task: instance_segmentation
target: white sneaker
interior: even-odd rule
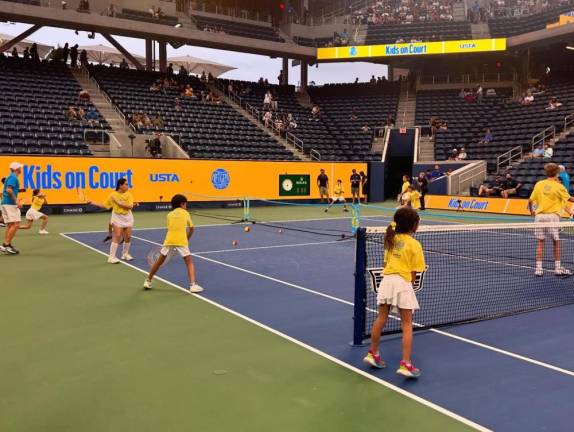
[[[109,257],[107,261],[108,264],[116,264],[120,263],[120,260],[116,257]]]
[[[146,278],[145,282],[144,280],[144,284],[143,286],[145,290],[148,290],[152,288],[152,281]]]
[[[559,267],[555,269],[555,275],[560,276],[567,276],[572,275],[572,272],[568,269],[564,267]]]
[[[190,293],[200,293],[204,291],[204,289],[196,283],[192,285],[189,288]]]
[[[543,269],[541,268],[537,268],[535,271],[535,276],[540,277],[544,276],[543,275]]]
[[[39,234],[44,235],[48,234],[50,233],[46,230],[44,229],[40,229],[42,230],[39,230]]]
[[[125,261],[132,261],[134,259],[131,255],[127,254],[123,254],[125,255],[122,255],[121,259]]]

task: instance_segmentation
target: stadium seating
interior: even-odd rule
[[[566,82],[558,82],[550,85],[544,94],[537,96],[533,104],[525,107],[516,102],[505,101],[511,90],[498,90],[498,96],[491,98],[485,97],[482,104],[464,102],[455,91],[420,92],[417,96],[417,124],[426,125],[431,117],[438,117],[448,122],[448,130],[439,131],[435,139],[435,156],[438,161],[448,158],[452,149],[465,147],[470,159],[485,159],[489,164],[489,169],[494,170],[497,156],[517,146],[522,146],[525,152],[531,152],[532,137],[546,128],[553,125],[561,131],[564,117],[571,112],[574,101],[574,84]],[[563,106],[553,110],[546,110],[549,96],[556,96],[563,102]],[[491,128],[494,139],[489,144],[478,144],[487,128]]]
[[[174,26],[178,23],[178,18],[173,16],[169,16],[165,15],[158,19],[151,16],[150,12],[141,10],[136,10],[123,8],[121,13],[117,13],[115,17],[126,19],[141,21],[151,23],[167,25]]]
[[[550,23],[558,21],[558,17],[563,13],[568,12],[572,10],[572,6],[565,5],[553,7],[542,13],[517,17],[490,18],[489,22],[489,26],[492,37],[508,37],[543,29]]]
[[[311,87],[309,91],[312,101],[321,108],[322,114],[320,118],[312,118],[310,108],[301,106],[296,98],[293,86],[267,86],[255,83],[234,81],[235,86],[250,89],[247,93],[239,94],[243,101],[262,111],[264,95],[269,89],[278,96],[278,114],[292,114],[298,127],[290,132],[303,141],[306,154],[313,150],[319,151],[322,160],[343,161],[351,160],[355,161],[380,160],[381,155],[372,153],[371,148],[373,132],[363,132],[360,127],[367,125],[371,128],[378,126],[391,114],[396,115],[398,100],[398,87],[390,84],[380,87],[364,84],[329,85],[318,88]],[[354,108],[357,120],[350,120]],[[228,81],[221,80],[227,87]]]
[[[308,38],[295,36],[293,39],[296,44],[309,47],[326,47],[333,43],[333,37],[319,38]]]
[[[175,99],[180,93],[178,88],[169,89],[165,94],[149,92],[151,84],[163,75],[152,72],[113,69],[95,66],[90,69],[91,73],[124,114],[129,117],[138,112],[153,115],[159,114],[165,122],[164,128],[140,128],[137,133],[151,133],[157,130],[179,138],[182,146],[193,158],[206,159],[239,159],[290,160],[295,159],[292,153],[251,123],[232,108],[224,103],[217,104],[181,97],[181,111],[175,109]],[[191,84],[196,95],[209,92],[207,87],[196,77],[176,77],[180,84]]]
[[[91,103],[77,100],[81,87],[64,65],[59,63],[44,63],[38,64],[28,60],[8,58],[0,58],[0,131],[0,153],[29,154],[87,155],[91,154],[84,140],[84,130],[98,128],[110,128],[98,112],[97,125],[91,126],[84,122],[68,121],[66,111],[70,105],[83,108],[87,111],[91,108],[95,109]]]
[[[393,44],[400,40],[408,43],[412,40],[431,41],[453,40],[472,39],[471,27],[469,22],[438,22],[391,25],[369,25],[366,40],[366,45],[375,44]]]
[[[285,40],[279,36],[277,30],[271,27],[261,26],[239,22],[196,15],[191,15],[195,21],[197,26],[200,30],[213,29],[221,29],[225,33],[230,35],[279,42],[285,42]]]
[[[4,0],[7,1],[15,3],[20,3],[28,5],[41,6],[41,1],[39,0]]]

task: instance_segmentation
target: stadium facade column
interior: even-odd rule
[[[391,82],[394,81],[394,66],[390,65],[387,66],[388,70],[388,75],[387,80]]]
[[[282,80],[281,84],[284,85],[288,85],[289,83],[289,59],[285,57],[283,57],[282,62]]]
[[[301,75],[300,86],[302,94],[307,92],[308,82],[308,65],[307,61],[302,60],[301,63]]]
[[[148,71],[152,71],[153,69],[153,62],[154,64],[153,57],[153,42],[150,38],[145,40],[146,54],[146,70]]]
[[[164,41],[160,41],[158,42],[159,46],[159,67],[161,72],[165,73],[167,69],[167,43]]]

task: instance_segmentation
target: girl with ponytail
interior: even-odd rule
[[[385,364],[379,353],[379,345],[380,337],[392,308],[393,310],[398,308],[403,335],[402,345],[403,353],[397,373],[409,378],[415,378],[420,376],[420,370],[413,366],[411,359],[412,341],[413,337],[412,320],[413,313],[419,306],[413,287],[416,273],[425,271],[426,266],[422,246],[413,236],[418,228],[420,219],[418,213],[410,208],[400,208],[395,214],[392,222],[387,228],[384,239],[384,262],[383,279],[377,293],[378,315],[372,327],[370,350],[364,359],[365,363],[378,368],[384,368]]]

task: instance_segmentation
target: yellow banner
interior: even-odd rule
[[[426,207],[432,209],[450,210],[466,212],[488,213],[529,216],[530,212],[528,206],[528,200],[514,198],[510,199],[454,196],[427,195],[425,203]],[[563,217],[568,217],[567,212],[563,212]]]
[[[193,160],[162,160],[155,159],[43,157],[0,156],[0,173],[3,177],[9,173],[9,164],[15,160],[25,165],[19,178],[21,187],[28,190],[20,196],[29,204],[32,189],[40,189],[46,193],[50,204],[80,204],[82,196],[91,201],[102,202],[115,187],[116,181],[124,176],[128,181],[137,202],[168,202],[174,194],[183,193],[192,201],[221,201],[239,198],[284,199],[315,199],[320,197],[316,179],[322,168],[326,171],[331,189],[338,178],[342,180],[346,196],[350,196],[350,177],[352,169],[367,172],[367,163],[275,162]],[[280,194],[279,175],[310,176],[310,195],[298,196]],[[289,189],[293,184],[282,187]]]
[[[317,49],[317,60],[323,60],[352,59],[358,59],[382,57],[416,56],[425,55],[433,55],[463,53],[470,53],[506,51],[506,38],[498,38],[496,39],[460,40],[454,41],[430,42],[422,42],[391,44],[342,47],[320,48]]]

